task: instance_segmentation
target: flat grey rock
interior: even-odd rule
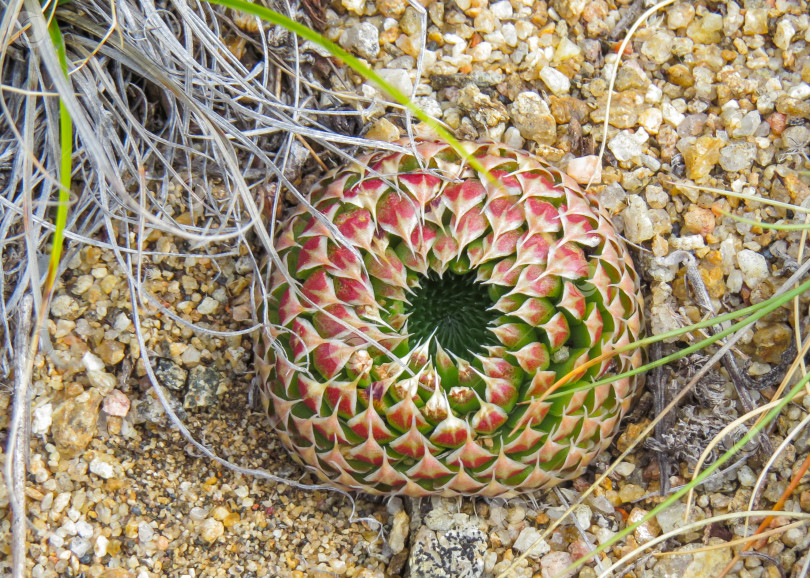
[[[447,531],[434,531],[424,526],[420,528],[415,537],[411,549],[409,563],[412,578],[434,578],[439,576],[449,578],[478,578],[484,575],[484,556],[487,546],[487,537],[474,523],[454,523]]]

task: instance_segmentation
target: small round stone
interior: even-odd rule
[[[340,37],[340,45],[345,48],[353,51],[364,59],[373,59],[380,52],[379,33],[378,28],[369,22],[363,22],[344,30]]]
[[[569,79],[562,73],[558,71],[558,70],[547,65],[540,70],[539,77],[543,81],[551,92],[555,94],[566,94],[569,92],[571,84]]]
[[[751,169],[756,158],[757,150],[755,143],[745,142],[733,142],[724,147],[720,150],[719,163],[723,170],[730,172],[747,171]]]
[[[629,161],[640,156],[643,152],[642,143],[638,136],[626,130],[618,132],[609,142],[608,147],[618,161]]]
[[[112,365],[116,365],[123,360],[125,353],[125,348],[123,344],[117,341],[111,340],[105,340],[95,350],[105,364]]]
[[[60,295],[51,300],[51,313],[56,317],[69,320],[73,320],[77,318],[80,313],[80,307],[75,299],[68,295]]]
[[[740,484],[744,487],[753,487],[756,482],[756,476],[753,471],[749,466],[745,465],[738,470],[737,474],[737,478]]]
[[[748,249],[744,249],[737,254],[737,261],[740,269],[748,286],[753,288],[761,281],[769,276],[769,270],[767,262],[764,256],[759,253]]]
[[[669,30],[658,30],[642,43],[641,53],[656,64],[661,65],[668,61],[672,55],[671,49],[673,45],[674,36]]]
[[[619,491],[619,497],[622,502],[627,503],[631,503],[643,497],[647,492],[640,486],[633,484],[625,484]]]
[[[122,392],[116,389],[110,392],[104,399],[102,403],[102,408],[107,414],[111,416],[126,417],[130,409],[131,403],[128,397]]]
[[[197,309],[198,312],[203,315],[210,315],[216,312],[219,307],[219,302],[211,297],[206,296],[198,306]]]
[[[207,542],[212,543],[222,536],[224,535],[225,528],[223,523],[218,520],[211,518],[206,518],[200,525],[198,529],[200,538]]]
[[[690,205],[687,211],[684,215],[684,220],[685,230],[690,233],[698,234],[704,236],[711,234],[714,230],[715,226],[715,217],[711,210],[700,207],[696,205]]]

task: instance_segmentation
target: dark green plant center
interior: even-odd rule
[[[408,315],[408,330],[412,337],[412,343],[424,343],[433,336],[429,348],[431,356],[435,355],[437,342],[443,349],[469,361],[475,355],[483,352],[485,346],[497,344],[497,338],[488,328],[488,324],[499,316],[499,312],[488,309],[493,305],[486,286],[476,282],[476,273],[460,275],[447,272],[441,277],[431,271],[429,275],[420,277],[419,284],[410,298],[410,305],[406,304],[405,311]]]

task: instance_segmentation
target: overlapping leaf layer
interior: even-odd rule
[[[626,250],[599,205],[563,174],[532,155],[494,143],[463,143],[498,182],[475,172],[446,143],[420,142],[418,155],[377,153],[327,175],[310,194],[311,204],[323,214],[321,220],[301,206],[286,220],[276,245],[283,267],[272,270],[268,312],[272,325],[265,330],[257,357],[258,376],[271,422],[289,450],[324,480],[344,488],[379,494],[504,496],[544,488],[578,475],[610,442],[636,391],[636,380],[627,378],[591,388],[582,385],[641,365],[641,351],[620,354],[589,369],[577,380],[547,395],[554,381],[588,360],[638,339],[642,328],[638,279]]]

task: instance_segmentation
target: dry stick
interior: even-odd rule
[[[691,555],[723,549],[729,548],[750,541],[751,537],[742,537],[733,540],[699,548],[688,550],[688,554]],[[790,523],[780,527],[769,530],[759,534],[759,538],[765,538],[782,533],[794,528],[798,528],[806,525],[810,522],[806,520],[799,521]],[[675,551],[659,552],[652,553],[652,556],[657,558],[673,556],[680,556],[684,555],[684,551],[674,550]]]
[[[665,383],[664,366],[657,366],[650,371],[648,382],[648,387],[652,390],[654,402],[654,415],[661,415],[666,404],[668,389]],[[670,489],[669,469],[671,465],[666,451],[658,451],[657,458],[659,470],[660,496],[666,496]],[[656,438],[663,439],[663,435],[671,426],[672,421],[667,413],[665,418],[656,425],[654,434]],[[656,361],[663,357],[663,347],[661,342],[655,342],[650,347],[650,361]]]
[[[764,467],[754,486],[752,494],[748,504],[748,509],[753,510],[758,502],[759,494],[761,490],[768,472],[770,471],[773,465],[786,448],[804,429],[810,422],[810,412],[802,420],[788,435],[779,445]],[[747,535],[748,523],[748,519],[746,519],[745,532]]]
[[[12,574],[13,578],[23,578],[25,569],[27,521],[25,511],[25,482],[28,447],[27,426],[30,413],[30,398],[28,391],[30,374],[28,370],[29,342],[33,304],[33,297],[28,293],[22,300],[18,310],[17,333],[15,337],[14,368],[15,379],[12,418],[6,454],[11,466],[11,477],[6,481],[10,489],[9,500],[12,511],[12,529],[11,546]]]
[[[693,288],[695,300],[699,307],[712,316],[717,316],[698,268],[695,257],[687,251],[679,250],[662,259],[663,263],[668,265],[683,262],[686,269],[686,276]],[[755,405],[745,384],[748,382],[742,374],[738,367],[731,351],[724,356],[722,362],[732,380],[742,406],[746,413],[750,412],[754,409]],[[773,449],[765,432],[761,432],[757,438],[761,446],[767,453],[772,453]],[[712,336],[718,332],[717,327],[710,327],[706,329]]]
[[[756,551],[747,551],[741,553],[742,556],[747,557],[755,557],[765,561],[771,564],[775,568],[779,574],[780,578],[787,578],[785,571],[781,563],[777,559],[772,556]]]
[[[583,528],[576,516],[571,516],[575,527],[580,535],[581,538],[590,551],[596,548],[588,537],[586,533],[587,528]],[[561,504],[567,508],[571,508],[570,504],[560,489],[555,486],[554,492]],[[595,561],[600,571],[604,571],[604,566],[601,558],[597,557]]]
[[[611,572],[628,562],[636,555],[684,532],[692,532],[710,524],[718,523],[736,519],[739,515],[736,513],[726,513],[692,523],[660,535],[648,542],[639,546],[615,562],[604,572],[597,578],[607,578]],[[785,514],[806,521],[810,521],[810,514],[802,512],[790,512]],[[763,511],[751,512],[755,515],[768,515],[774,512],[769,510]],[[726,548],[729,544],[723,544]],[[710,578],[717,578],[713,576]]]
[[[613,91],[621,59],[628,44],[638,28],[645,22],[647,18],[657,11],[675,2],[675,0],[662,0],[644,12],[634,23],[620,45],[618,52],[616,61],[610,73],[610,80],[607,92],[607,97],[605,107],[605,118],[603,123],[602,140],[599,151],[598,159],[601,164],[607,143],[607,138],[609,129],[610,109]],[[594,170],[585,188],[589,190],[596,174]]]
[[[773,521],[774,516],[769,514],[762,522],[753,536],[733,558],[717,577],[724,578],[733,567],[739,560],[742,553],[752,547],[757,548],[762,547],[762,538],[754,539],[759,534]],[[775,511],[781,510],[787,500],[799,484],[801,480],[810,467],[810,453],[804,461],[793,477],[791,481],[778,500],[772,509]]]
[[[664,409],[641,433],[626,451],[622,453],[604,473],[600,475],[597,479],[563,515],[552,523],[542,534],[524,553],[517,557],[509,567],[496,578],[505,578],[516,568],[518,563],[527,557],[532,548],[538,544],[553,532],[562,522],[566,518],[573,513],[574,508],[593,492],[632,451],[638,443],[648,435],[663,418],[669,412],[690,392],[694,386],[710,369],[713,365],[722,359],[725,354],[733,348],[737,341],[741,339],[748,327],[743,327],[734,334],[727,337],[726,341],[716,353],[707,361],[682,390]],[[807,260],[774,294],[774,298],[789,290],[791,286],[805,275],[810,268],[810,260]]]
[[[315,160],[318,163],[322,170],[327,171],[329,170],[329,168],[314,150],[308,142],[300,135],[295,135],[296,139],[308,150]]]

